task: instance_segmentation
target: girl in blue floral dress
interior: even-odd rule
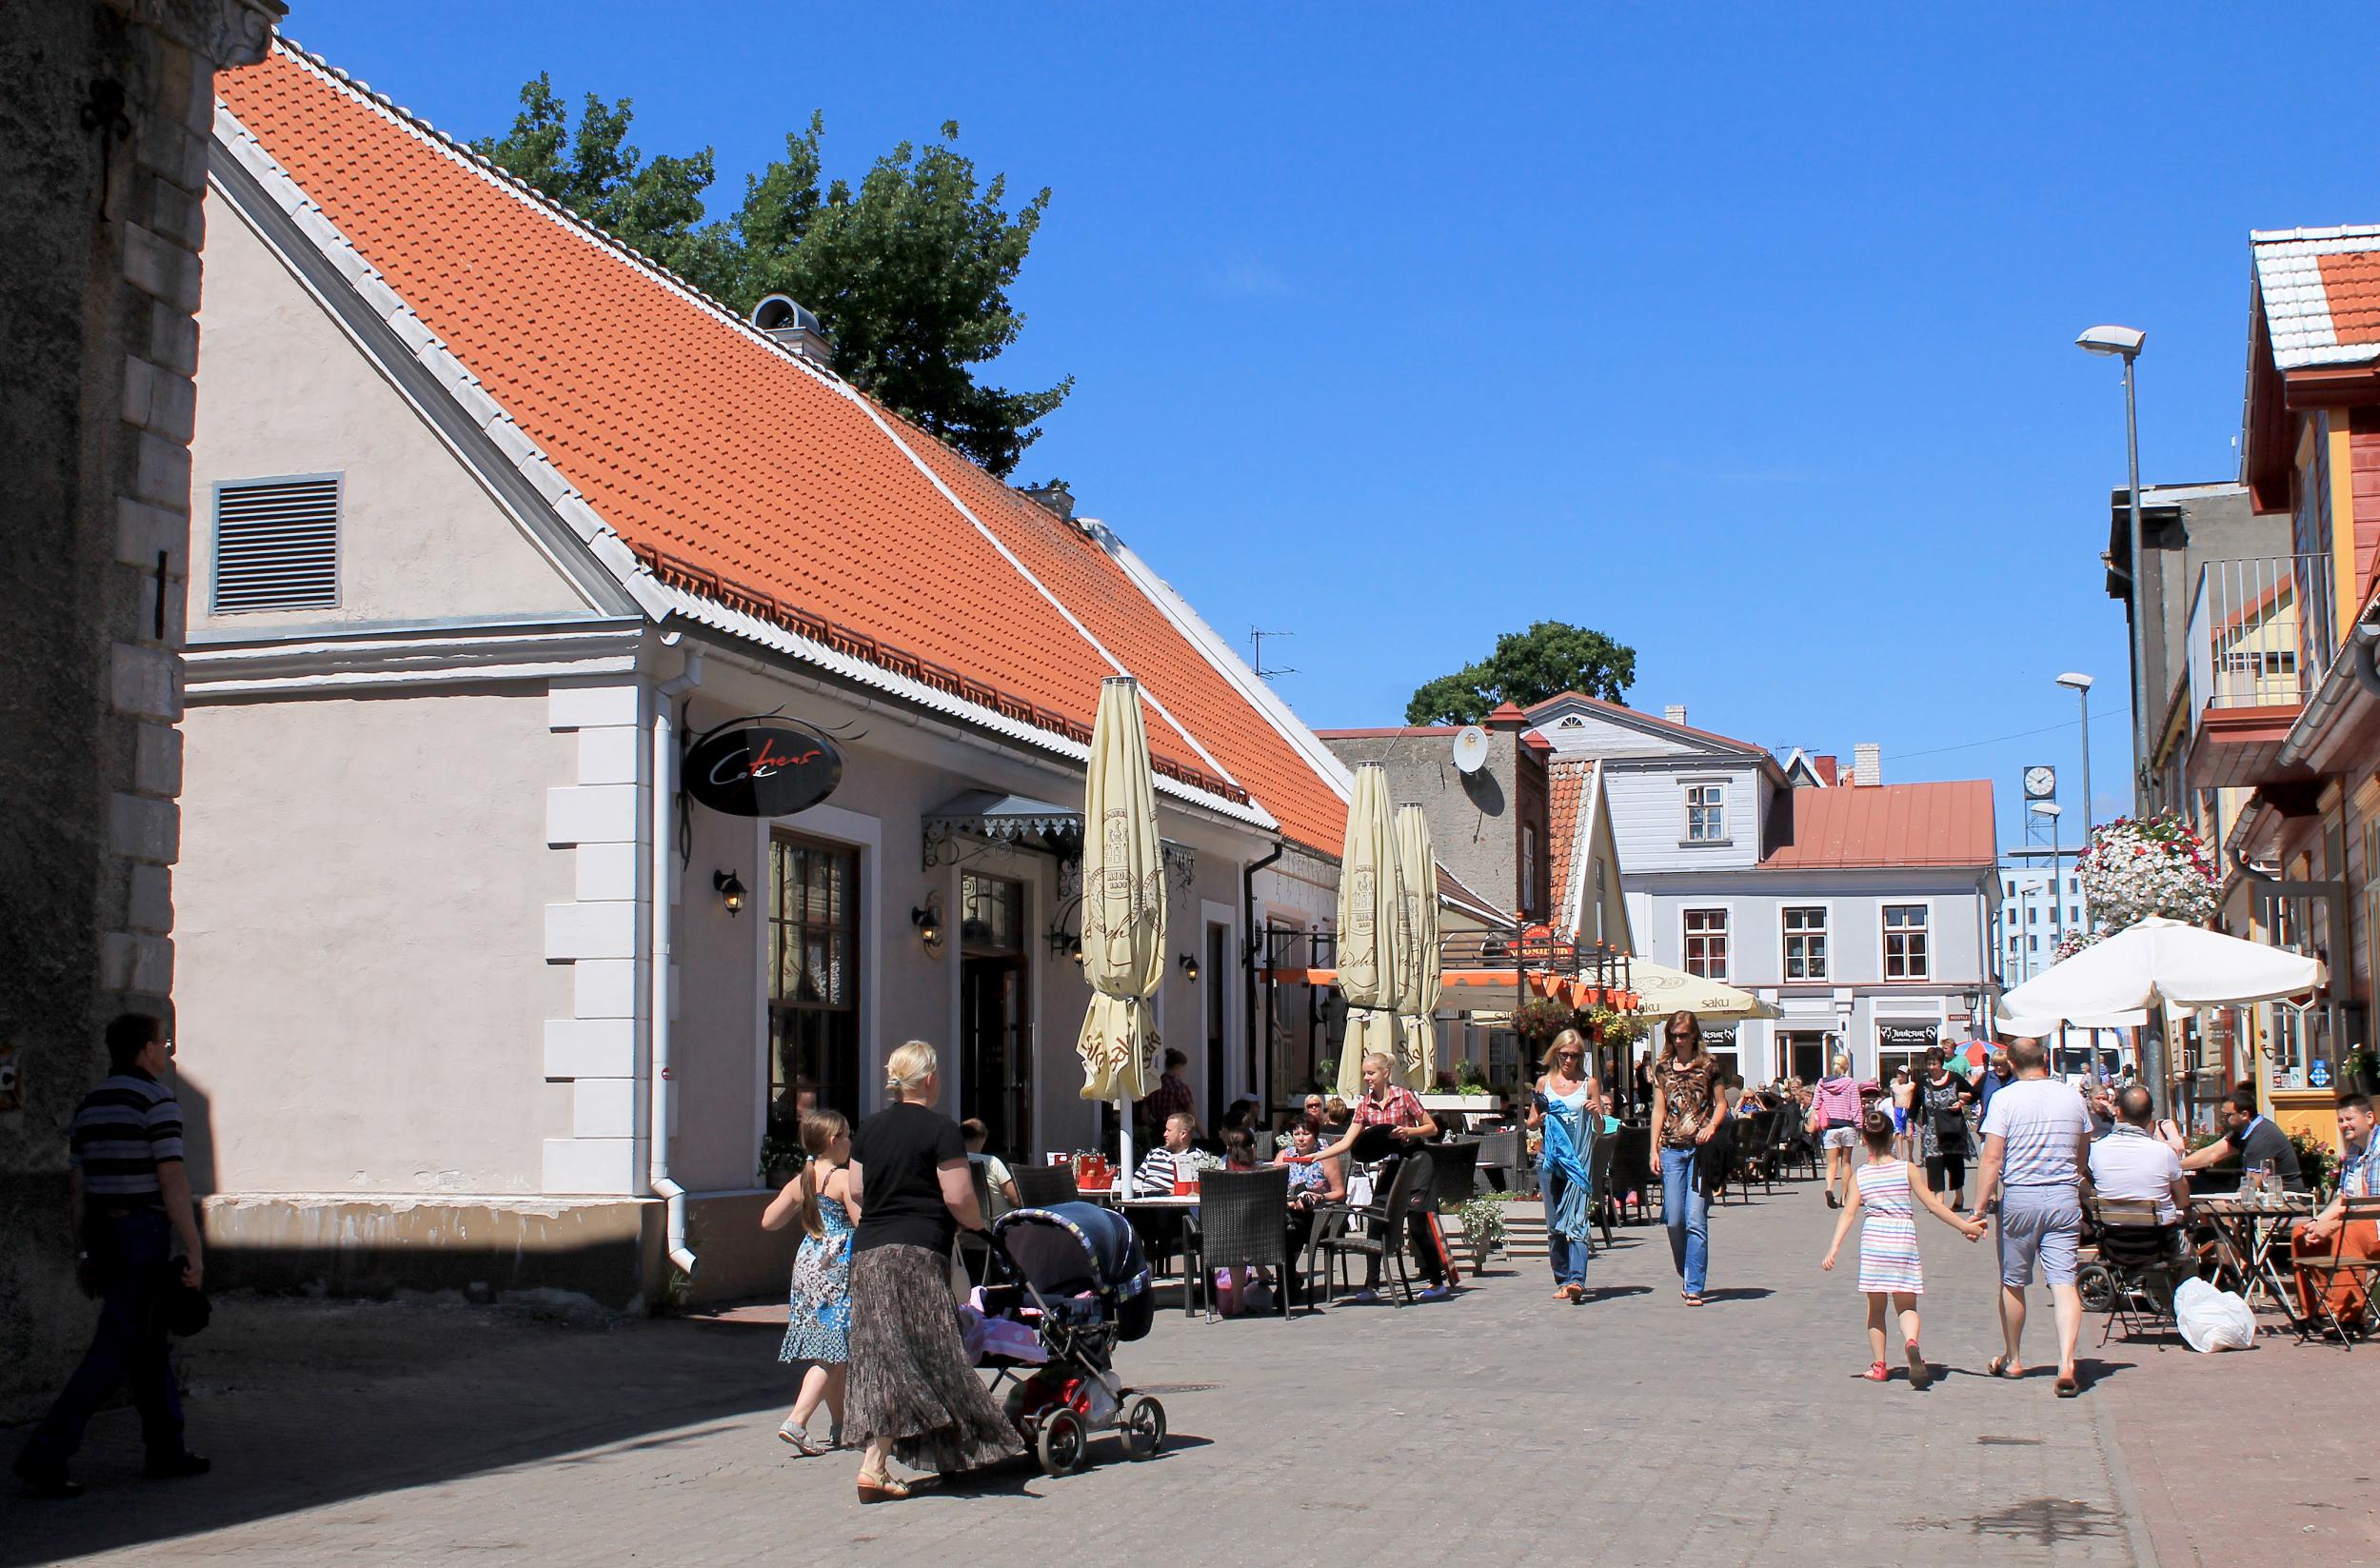
[[[784,1363],[808,1363],[796,1402],[778,1434],[806,1458],[826,1451],[808,1438],[807,1425],[823,1399],[836,1433],[843,1423],[848,1344],[851,1241],[860,1208],[849,1188],[850,1132],[846,1119],[834,1111],[814,1111],[803,1117],[800,1135],[809,1161],[771,1202],[762,1219],[763,1229],[775,1231],[798,1221],[804,1233],[792,1269],[788,1325],[778,1359]]]

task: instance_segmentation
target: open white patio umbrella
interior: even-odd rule
[[[2094,1024],[2165,1005],[2180,1012],[2308,996],[2325,982],[2325,967],[2315,959],[2152,915],[2060,962],[2000,998],[1994,1022],[2005,1033],[2038,1036],[2053,1032],[2059,1023]]]
[[[1417,1092],[1428,1092],[1436,1071],[1436,1016],[1442,991],[1436,868],[1426,812],[1419,804],[1398,807],[1392,825],[1397,857],[1398,914],[1395,953],[1398,1042],[1397,1080]]]
[[[1166,889],[1148,747],[1136,681],[1111,677],[1102,683],[1087,769],[1081,868],[1081,941],[1085,977],[1094,991],[1077,1044],[1085,1073],[1082,1099],[1113,1102],[1121,1108],[1122,1180],[1128,1182],[1133,1161],[1131,1104],[1147,1094],[1156,1078],[1156,1055],[1160,1042],[1149,1001],[1162,979],[1166,925]]]
[[[1338,984],[1347,1007],[1337,1088],[1338,1095],[1351,1102],[1361,1093],[1360,1060],[1370,1052],[1398,1056],[1396,962],[1394,952],[1398,916],[1397,860],[1384,768],[1376,763],[1357,766],[1345,830],[1338,901]]]
[[[1728,984],[1632,956],[1628,963],[1629,986],[1639,998],[1632,1012],[1647,1018],[1663,1018],[1682,1008],[1693,1012],[1704,1022],[1780,1018],[1780,1010],[1752,993]]]

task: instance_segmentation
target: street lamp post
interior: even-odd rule
[[[2094,683],[2092,676],[2078,672],[2067,672],[2056,678],[2056,685],[2074,690],[2077,696],[2081,726],[2082,788],[2085,799],[2085,843],[2095,825],[2095,811],[2091,790],[2091,761],[2087,694]]]
[[[2063,943],[2064,914],[2061,862],[2062,846],[2059,834],[2059,821],[2063,808],[2055,802],[2040,801],[2033,803],[2030,808],[2033,813],[2047,818],[2052,822],[2053,841],[2053,876],[2050,888],[2053,905],[2053,941]]]
[[[2144,593],[2145,572],[2141,528],[2134,362],[2145,342],[2145,332],[2121,326],[2104,325],[2086,329],[2075,341],[2086,352],[2122,357],[2127,426],[2129,496],[2130,605],[2129,624],[2132,675],[2132,736],[2134,747],[2135,811],[2139,808],[2146,770],[2152,760],[2148,729],[2152,721],[2148,709],[2152,693],[2147,687],[2149,673],[2145,663]]]

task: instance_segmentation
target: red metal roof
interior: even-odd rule
[[[1335,856],[1343,841],[1344,806],[1334,783],[1131,578],[1097,538],[1032,503],[840,382],[810,368],[673,279],[286,44],[261,63],[216,77],[219,99],[636,554],[679,587],[833,625],[836,646],[906,673],[921,662],[1044,725],[1086,734],[1110,653],[1175,723],[1153,711],[1146,728],[1160,764],[1228,796],[1244,788],[1299,842]]]
[[[1585,796],[1585,786],[1593,776],[1593,760],[1557,760],[1548,766],[1550,864],[1553,909],[1566,913],[1579,816]]]
[[[1761,869],[1813,869],[1910,866],[1991,866],[1997,863],[1992,784],[1984,780],[1866,786],[1803,787],[1775,792]]]

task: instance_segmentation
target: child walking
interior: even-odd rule
[[[860,1209],[849,1185],[850,1132],[845,1117],[829,1109],[804,1114],[800,1134],[809,1161],[769,1204],[761,1221],[763,1229],[775,1232],[797,1221],[804,1233],[791,1273],[788,1325],[778,1358],[783,1363],[808,1363],[797,1399],[777,1435],[805,1457],[816,1457],[841,1440],[833,1435],[824,1447],[811,1441],[806,1428],[823,1398],[836,1435],[842,1428],[847,1365],[851,1242]]]
[[[1854,1172],[1851,1195],[1821,1267],[1831,1272],[1854,1218],[1866,1214],[1860,1243],[1858,1286],[1868,1300],[1868,1332],[1874,1358],[1865,1377],[1879,1383],[1887,1379],[1888,1310],[1897,1314],[1913,1388],[1927,1388],[1932,1377],[1918,1343],[1919,1324],[1916,1299],[1924,1291],[1914,1220],[1914,1206],[1920,1205],[1973,1241],[1985,1232],[1983,1223],[1964,1219],[1946,1206],[1927,1185],[1922,1170],[1894,1156],[1896,1138],[1894,1121],[1881,1106],[1868,1110],[1859,1127],[1867,1161]]]

